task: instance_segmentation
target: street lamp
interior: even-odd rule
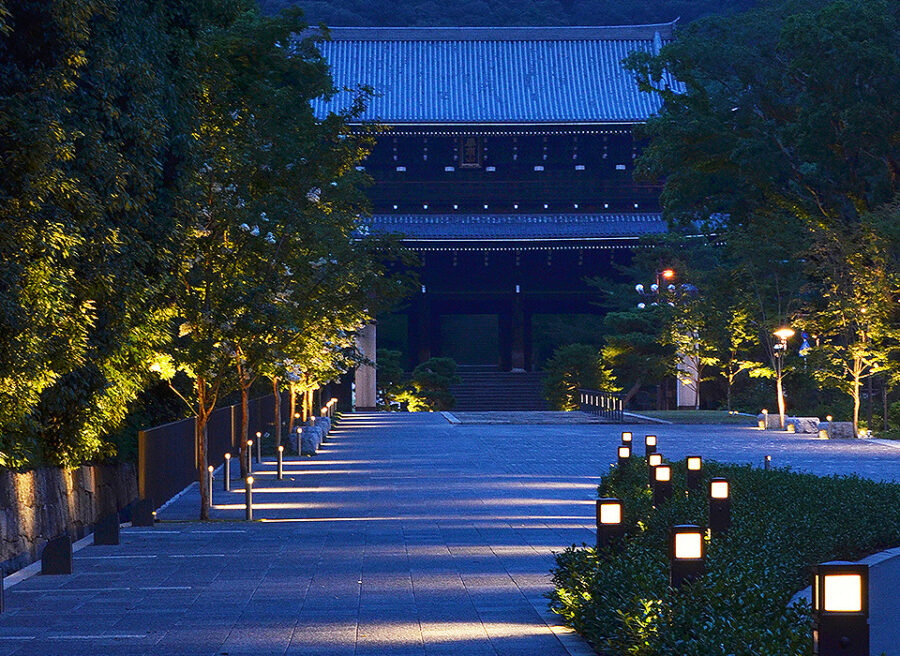
[[[772,333],[779,339],[779,342],[773,345],[775,359],[776,373],[776,382],[781,429],[785,429],[785,405],[782,380],[783,370],[783,361],[787,348],[787,340],[794,336],[795,331],[788,327],[782,327]]]
[[[602,498],[597,500],[596,505],[597,540],[597,552],[623,537],[625,532],[623,521],[623,503],[617,498]]]
[[[672,528],[670,539],[670,583],[673,588],[680,587],[683,583],[693,581],[705,572],[705,547],[702,527],[694,525],[677,525]]]
[[[687,486],[689,490],[696,490],[700,488],[702,473],[702,460],[701,456],[688,456],[686,460],[687,477]]]
[[[813,594],[813,653],[817,656],[868,656],[870,652],[868,619],[869,611],[868,565],[841,561],[832,561],[817,565],[814,569]]]

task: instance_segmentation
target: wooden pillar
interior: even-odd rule
[[[511,325],[510,336],[511,340],[510,355],[510,367],[512,371],[525,371],[526,364],[525,349],[525,322],[520,293],[517,291],[514,295],[512,301],[512,310],[510,315]]]

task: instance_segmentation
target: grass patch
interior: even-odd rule
[[[829,560],[852,560],[900,544],[900,485],[875,482],[854,477],[819,477],[782,470],[766,471],[743,466],[704,463],[705,477],[726,476],[731,482],[732,526],[728,534],[709,541],[706,576],[676,591],[668,587],[667,539],[670,526],[687,523],[707,525],[706,493],[685,495],[684,460],[673,467],[676,495],[659,509],[653,509],[644,460],[638,460],[623,472],[616,468],[602,478],[599,494],[623,499],[626,524],[631,527],[619,553],[573,546],[557,556],[551,605],[567,624],[591,642],[600,653],[648,656],[771,655],[807,655],[811,644],[810,607],[804,603],[788,608],[788,602],[797,591],[809,585],[812,565]]]
[[[756,426],[756,418],[744,415],[731,415],[726,411],[702,410],[651,410],[649,411],[635,411],[636,414],[668,421],[677,424],[688,424],[692,425],[703,424],[723,424]]]

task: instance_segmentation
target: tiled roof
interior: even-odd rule
[[[606,213],[602,214],[387,214],[375,215],[364,221],[360,231],[365,234],[380,233],[400,234],[411,240],[498,240],[617,239],[664,233],[668,230],[666,224],[659,213]]]
[[[375,92],[362,119],[391,124],[442,123],[543,123],[642,122],[660,108],[659,97],[638,91],[633,75],[622,68],[621,61],[633,51],[657,52],[661,45],[672,38],[674,23],[652,25],[605,27],[459,28],[331,28],[331,39],[319,46],[330,65],[336,88],[370,86]],[[348,105],[353,94],[341,91],[330,102],[314,101],[314,109],[319,117]]]

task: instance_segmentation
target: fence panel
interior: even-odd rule
[[[624,413],[623,398],[620,394],[587,389],[578,389],[580,410],[586,412],[597,415],[616,422],[620,422],[624,421]]]

